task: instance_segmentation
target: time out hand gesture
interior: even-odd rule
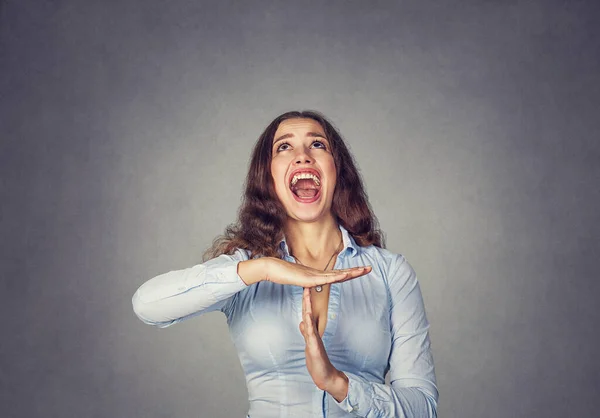
[[[347,281],[365,275],[371,271],[371,267],[358,267],[346,269],[325,271],[318,270],[313,268],[275,258],[268,257],[264,259],[266,266],[265,270],[266,274],[264,280],[270,281],[281,284],[291,285],[295,285],[307,288],[338,282]]]

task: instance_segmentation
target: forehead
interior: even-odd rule
[[[295,118],[285,120],[280,123],[276,132],[275,131],[274,140],[282,135],[293,133],[291,134],[302,135],[307,132],[319,133],[325,136],[324,130],[320,123],[314,119],[306,118]]]

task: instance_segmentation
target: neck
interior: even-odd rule
[[[320,261],[325,258],[329,259],[335,252],[341,250],[341,245],[342,235],[337,223],[331,215],[318,221],[309,223],[288,219],[284,229],[287,244],[291,254],[300,260],[304,264]]]

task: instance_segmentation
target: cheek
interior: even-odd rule
[[[335,165],[333,159],[330,162],[329,160],[326,166],[325,164],[325,172],[327,176],[330,180],[330,185],[334,187],[337,181],[337,174]]]
[[[278,195],[285,192],[285,186],[284,182],[285,170],[281,171],[283,170],[277,164],[273,163],[271,165],[271,175],[275,190]]]

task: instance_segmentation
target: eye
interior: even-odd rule
[[[327,149],[326,144],[325,146],[324,142],[318,140],[314,140],[311,145],[316,146],[318,148],[323,149]]]
[[[285,146],[288,147],[290,146],[290,144],[286,142],[284,142],[280,144],[276,150],[276,152],[279,152],[284,151],[288,148],[281,148]]]
[[[311,143],[312,148],[313,147],[314,147],[318,149],[322,149],[326,150],[328,148],[327,147],[324,142],[323,142],[319,140],[316,140]],[[291,146],[288,142],[283,142],[277,147],[276,151],[277,153],[288,150]]]

